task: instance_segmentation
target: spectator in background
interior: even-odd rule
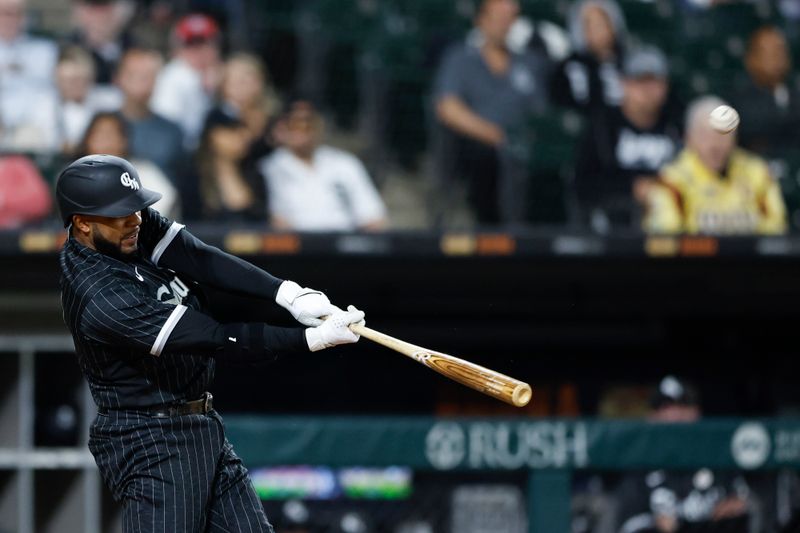
[[[69,47],[62,50],[56,69],[55,76],[60,102],[55,130],[60,129],[60,141],[61,151],[69,153],[82,136],[92,116],[99,111],[117,108],[122,100],[118,89],[107,86],[103,87],[96,85],[96,72],[90,55],[79,47]]]
[[[2,148],[6,150],[34,150],[38,145],[35,129],[30,131],[32,118],[31,114],[41,96],[52,91],[53,83],[52,78],[58,55],[57,46],[52,41],[29,36],[25,31],[25,20],[27,5],[26,0],[0,0],[0,130],[2,134]]]
[[[196,199],[186,203],[192,203],[199,211],[193,210],[186,214],[189,218],[231,222],[264,221],[266,217],[263,182],[253,184],[242,171],[242,164],[248,149],[249,133],[244,125],[237,119],[225,113],[210,113],[196,155],[197,174],[199,178],[195,187],[187,187],[182,193],[182,197]]]
[[[249,134],[249,144],[248,157],[257,160],[266,155],[271,149],[266,141],[270,123],[278,109],[277,97],[269,81],[269,77],[265,67],[259,58],[251,54],[242,52],[231,55],[225,63],[218,105],[213,109],[211,113],[224,113],[240,121]]]
[[[788,78],[791,71],[791,59],[787,42],[781,30],[773,26],[765,26],[755,31],[750,37],[745,58],[745,64],[749,77],[746,84],[738,90],[732,100],[741,117],[739,133],[742,146],[765,156],[774,157],[784,155],[789,151],[799,149],[796,137],[800,129],[800,91],[789,84]]]
[[[659,233],[752,234],[778,234],[786,231],[786,210],[779,186],[772,177],[764,159],[736,147],[736,133],[724,134],[716,132],[711,126],[708,119],[710,112],[724,102],[717,97],[707,96],[698,99],[689,106],[686,122],[685,147],[675,161],[662,169],[659,182],[648,189],[646,197],[647,213],[643,226],[647,231]]]
[[[159,191],[163,197],[152,206],[169,219],[173,219],[179,216],[177,191],[158,166],[148,160],[135,157],[129,157],[129,142],[126,121],[120,114],[113,112],[100,112],[92,118],[78,147],[75,156],[80,157],[92,154],[107,154],[127,159],[136,167],[143,187]]]
[[[130,28],[132,39],[136,45],[156,50],[163,55],[170,53],[170,38],[171,30],[174,24],[178,7],[169,0],[152,0],[146,5],[141,5],[134,20],[131,21]]]
[[[212,105],[213,97],[219,84],[221,72],[220,51],[220,32],[217,23],[211,18],[202,14],[191,14],[179,19],[173,30],[173,57],[161,71],[157,79],[151,103],[154,111],[178,124],[183,131],[185,148],[192,150],[196,149],[206,116]]]
[[[27,6],[27,0],[0,0],[0,73],[4,91],[16,88],[16,83],[33,84],[49,87],[53,69],[57,60],[58,50],[55,43],[47,39],[32,37],[25,32],[25,21]]]
[[[624,58],[627,31],[623,15],[618,5],[612,0],[582,0],[574,4],[569,14],[568,25],[573,47],[573,53],[557,67],[551,87],[551,92],[554,103],[589,113],[606,106],[618,106],[622,99],[623,93],[621,84],[620,71]]]
[[[120,106],[121,97],[115,88],[97,86],[94,82],[95,77],[94,64],[89,53],[76,45],[62,49],[55,70],[56,91],[40,99],[33,110],[30,126],[32,132],[36,132],[32,142],[38,150],[57,152],[67,155],[72,155],[86,128],[93,115],[99,111],[116,109]]]
[[[266,217],[265,179],[259,169],[259,161],[272,151],[268,130],[277,105],[273,92],[269,85],[265,68],[258,58],[250,54],[238,53],[230,57],[225,63],[219,103],[208,115],[197,156],[202,217],[208,219],[265,221]]]
[[[362,163],[351,154],[322,144],[323,120],[311,101],[297,97],[287,103],[286,110],[276,124],[275,138],[280,147],[261,163],[267,183],[271,224],[277,229],[288,229],[300,231],[350,231],[357,230],[372,231],[384,229],[387,224],[386,209]]]
[[[72,0],[73,18],[76,29],[70,38],[70,42],[87,50],[91,55],[94,65],[96,82],[100,85],[106,85],[111,83],[118,63],[124,52],[131,44],[131,39],[126,30],[126,25],[133,13],[131,4],[119,0]]]
[[[787,20],[796,21],[800,20],[800,4],[795,0],[778,0],[778,8],[782,16]]]
[[[571,44],[569,35],[565,29],[555,23],[548,20],[534,20],[523,15],[517,18],[510,29],[507,38],[507,45],[510,50],[517,52],[522,52],[526,49],[543,54],[552,62],[564,61],[571,52]]]
[[[52,207],[52,201],[49,187],[36,167],[27,157],[16,155],[0,157],[0,229],[12,229],[44,219],[50,212]]]
[[[696,533],[724,531],[728,533],[749,533],[748,512],[748,488],[743,479],[729,473],[715,472],[705,467],[693,472],[656,470],[642,474],[629,474],[621,483],[617,494],[620,504],[620,533],[676,533],[687,530]],[[660,382],[651,402],[652,410],[648,420],[654,423],[695,423],[701,418],[701,410],[696,391],[691,385],[672,376],[667,376]]]
[[[550,67],[542,56],[530,52],[515,53],[508,49],[506,41],[510,29],[520,12],[517,0],[482,0],[475,19],[475,30],[465,42],[456,45],[446,53],[438,72],[434,92],[435,108],[443,143],[438,157],[443,199],[452,193],[450,176],[463,176],[467,181],[470,202],[479,223],[519,222],[523,219],[526,196],[527,163],[520,137],[530,116],[545,109],[547,102],[547,78]]]
[[[121,112],[128,124],[130,156],[148,160],[156,164],[167,176],[173,184],[178,184],[183,174],[184,156],[182,132],[178,125],[156,113],[150,108],[150,100],[158,73],[163,66],[163,62],[159,53],[151,50],[132,48],[127,51],[121,59],[115,81],[123,96]]]
[[[603,233],[614,227],[631,228],[639,224],[634,198],[637,190],[646,189],[649,182],[656,179],[661,167],[672,160],[678,150],[680,130],[666,108],[668,93],[668,66],[666,58],[656,47],[643,47],[631,52],[626,58],[623,69],[623,99],[620,107],[608,107],[597,111],[585,132],[578,152],[575,175],[577,193],[583,216],[594,230]]]

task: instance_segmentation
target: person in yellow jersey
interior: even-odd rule
[[[780,234],[787,230],[786,209],[778,183],[771,176],[766,162],[761,157],[737,147],[736,133],[723,134],[714,130],[708,120],[710,112],[724,102],[715,96],[705,96],[694,101],[688,108],[686,120],[685,147],[672,162],[661,169],[659,178],[644,195],[646,213],[643,219],[643,230],[652,233],[680,233],[717,235]]]

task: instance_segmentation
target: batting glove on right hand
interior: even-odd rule
[[[310,350],[313,352],[343,344],[354,343],[361,337],[349,329],[350,324],[365,325],[365,313],[350,305],[347,311],[337,310],[332,314],[319,326],[306,329],[306,339]]]
[[[332,315],[339,308],[331,304],[327,296],[323,292],[308,288],[301,288],[296,282],[286,280],[280,286],[276,295],[276,302],[289,311],[296,320],[306,326],[316,327],[322,324],[322,316]]]

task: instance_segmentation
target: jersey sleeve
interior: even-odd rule
[[[182,305],[171,305],[143,295],[130,284],[122,282],[97,292],[87,304],[82,313],[80,326],[83,334],[95,341],[107,344],[113,344],[147,352],[156,356],[161,355],[167,340],[175,326],[187,311],[187,307]]]
[[[141,211],[142,221],[140,228],[139,241],[149,258],[154,264],[158,264],[158,260],[168,246],[184,226],[184,225],[171,221],[152,208],[149,207]]]
[[[153,264],[171,269],[195,281],[221,290],[268,300],[273,302],[278,289],[283,280],[239,258],[207,244],[194,236],[181,224],[167,219],[151,208],[146,208],[142,213],[142,223],[140,229],[140,242],[143,249]]]
[[[142,213],[142,223],[140,229],[140,244],[153,264],[171,269],[199,283],[222,290],[263,299],[273,302],[278,289],[283,280],[239,258],[207,244],[194,236],[181,224],[167,219],[151,208],[146,208]]]
[[[175,353],[188,353],[212,356],[224,356],[234,360],[253,361],[276,358],[289,353],[307,352],[309,348],[305,338],[305,328],[283,328],[260,323],[243,323],[223,324],[204,314],[182,305],[173,306],[137,293],[123,283],[118,286],[100,291],[93,297],[84,309],[81,322],[81,330],[84,335],[97,342],[119,346],[148,353],[153,356]]]
[[[181,226],[173,223],[154,250],[152,259],[155,264],[169,268],[199,283],[225,291],[264,299],[274,303],[276,293],[283,280],[272,275],[250,263],[203,242]]]

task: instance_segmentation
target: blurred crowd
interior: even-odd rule
[[[743,472],[702,467],[697,469],[671,469],[635,470],[619,475],[588,473],[578,482],[573,503],[573,532],[578,533],[754,533],[761,532],[792,533],[800,529],[800,478],[795,471],[788,469],[769,472]],[[695,424],[703,418],[701,395],[696,387],[684,378],[668,375],[661,379],[650,391],[645,417],[649,424]]]
[[[781,234],[796,226],[796,191],[800,189],[800,91],[790,58],[800,13],[795,2],[696,0],[455,0],[246,2],[135,0],[0,0],[0,229],[55,221],[51,196],[57,171],[70,159],[91,153],[107,153],[132,159],[145,186],[164,193],[156,209],[181,220],[260,224],[266,229],[301,231],[375,231],[406,226],[408,217],[421,217],[426,228],[467,224],[510,227],[555,224],[598,233],[632,230],[654,233]],[[710,128],[708,113],[725,102],[737,108],[743,118],[738,132],[726,135]],[[414,200],[405,218],[397,190]],[[701,70],[687,65],[717,48]],[[625,19],[642,8],[656,15]],[[675,36],[679,24],[687,42],[675,44]],[[708,24],[723,29],[704,37]],[[704,38],[718,41],[705,48]]]

